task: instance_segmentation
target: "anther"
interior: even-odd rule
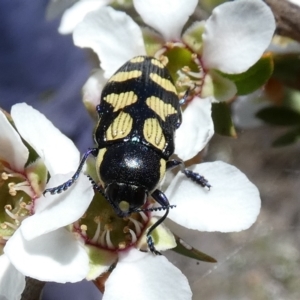
[[[120,250],[127,248],[126,247],[126,243],[124,242],[119,242],[118,247]]]
[[[87,226],[84,224],[83,223],[80,227],[81,232],[82,236],[86,238],[87,236]]]

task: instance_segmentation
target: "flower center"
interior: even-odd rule
[[[163,60],[167,60],[168,64],[166,65],[175,83],[180,98],[183,97],[187,89],[189,89],[189,95],[188,100],[200,94],[202,89],[203,81],[204,83],[205,72],[200,59],[200,56],[192,51],[188,46],[181,42],[168,42],[154,56],[158,57]]]
[[[92,202],[86,213],[74,226],[75,231],[86,241],[84,242],[107,250],[124,250],[136,243],[146,228],[149,218],[148,214],[144,212],[133,213],[129,216],[125,218],[122,218],[117,215],[112,207],[103,196],[98,193],[96,193]]]
[[[30,215],[32,210],[32,199],[34,195],[29,183],[24,175],[16,172],[7,167],[6,164],[0,161],[0,243],[5,241],[9,239],[15,231],[20,225],[23,219]]]

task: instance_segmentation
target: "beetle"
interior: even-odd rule
[[[168,158],[174,153],[174,133],[179,128],[182,119],[181,106],[185,101],[188,93],[180,102],[172,79],[165,65],[154,57],[142,56],[137,56],[127,62],[109,79],[102,92],[100,104],[96,108],[99,118],[94,134],[94,139],[97,147],[88,149],[83,156],[77,170],[71,179],[57,187],[45,189],[44,193],[56,194],[66,190],[76,181],[89,155],[96,157],[96,167],[100,184],[91,180],[94,188],[104,195],[119,217],[125,217],[135,212],[161,209],[167,211],[160,219],[147,230],[147,243],[151,253],[160,254],[155,248],[151,233],[157,226],[163,222],[169,213],[169,209],[173,208],[164,193],[157,188],[167,171],[177,166],[181,166],[181,171],[189,178],[204,187],[211,187],[207,180],[202,176],[192,171],[185,169],[183,161]],[[150,195],[161,207],[157,208],[142,208]]]

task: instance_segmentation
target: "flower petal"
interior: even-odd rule
[[[85,0],[83,1],[79,1],[73,5],[68,9],[65,11],[62,17],[60,25],[58,29],[59,33],[63,34],[67,34],[71,33],[74,29],[84,18],[87,14],[88,13],[98,9],[112,1],[108,0]]]
[[[118,300],[122,299],[141,300],[139,299],[148,300],[164,299],[181,300],[186,300],[191,299],[192,295],[187,279],[178,268],[173,265],[163,256],[154,256],[151,254],[143,253],[132,248],[131,250],[124,253],[120,253],[120,258],[118,263],[106,282],[105,287],[105,292],[103,296],[103,300]]]
[[[202,99],[195,97],[188,105],[183,114],[183,120],[181,125],[176,132],[175,143],[175,153],[184,161],[185,161],[193,157],[204,148],[214,133],[214,127],[213,122],[211,116],[211,100],[208,98]]]
[[[137,24],[126,14],[124,12],[116,11],[110,7],[104,7],[99,10],[89,13],[79,25],[74,29],[73,37],[75,45],[82,47],[88,47],[98,54],[101,63],[101,67],[105,71],[104,76],[108,78],[122,65],[131,58],[137,55],[144,55],[146,54],[141,30]]]
[[[264,108],[268,107],[270,105],[270,101],[266,99],[266,98],[262,90],[258,90],[246,96],[241,96],[237,97],[235,101],[233,102],[231,107],[232,109],[233,120],[235,125],[240,128],[245,129],[252,128],[256,128],[264,125],[263,121],[255,117],[257,112]]]
[[[207,20],[206,29],[203,35],[203,54],[202,61],[207,69],[211,68],[221,70],[222,72],[231,74],[244,72],[255,63],[256,63],[270,43],[275,29],[275,22],[274,17],[269,7],[262,0],[240,0],[238,1],[228,2],[221,5],[214,9],[211,17]]]
[[[215,101],[227,101],[231,99],[235,96],[237,92],[237,88],[235,84],[229,79],[222,76],[218,73],[213,70],[210,70],[206,75],[202,86],[201,97],[204,98],[209,97],[209,96],[213,97]]]
[[[41,281],[70,282],[76,282],[84,279],[88,272],[89,268],[89,261],[88,256],[84,248],[78,240],[76,240],[75,236],[65,229],[63,228],[38,237],[32,240],[28,241],[23,237],[21,231],[17,230],[7,243],[4,249],[5,254],[6,254],[17,269],[26,276],[29,276],[37,279]]]
[[[86,107],[88,111],[94,113],[96,110],[96,106],[101,103],[100,102],[101,93],[103,88],[107,81],[108,80],[104,78],[102,69],[98,69],[93,72],[84,85],[82,89],[83,99],[84,104]]]
[[[210,163],[204,163],[196,165],[193,170],[206,178],[212,186],[210,190],[203,188],[191,180],[187,179],[182,173],[177,174],[165,193],[172,203],[178,206],[169,212],[169,218],[181,225],[191,229],[195,229],[203,231],[218,231],[225,232],[238,231],[249,228],[255,221],[259,213],[261,202],[258,189],[250,182],[246,176],[235,167],[220,161]]]
[[[74,185],[64,192],[63,193],[54,195],[48,194],[37,199],[35,203],[35,214],[22,222],[21,231],[25,238],[29,240],[51,231],[55,230],[61,227],[66,226],[78,220],[85,212],[93,198],[94,192],[90,182],[86,176],[80,176]],[[57,186],[69,179],[74,174],[69,174],[65,175],[54,175],[49,181],[47,187],[52,187]]]
[[[198,2],[197,0],[189,0],[187,5],[186,2],[179,0],[150,0],[152,1],[144,0],[134,0],[134,6],[137,11],[141,16],[145,23],[149,25],[159,32],[163,35],[166,41],[176,40],[180,39],[182,29],[184,25],[187,21],[189,17],[194,11]]]
[[[174,248],[176,247],[176,243],[175,238],[171,231],[162,223],[153,231],[151,235],[156,249],[159,251],[163,251]],[[144,234],[143,234],[139,240],[136,245],[136,248],[143,251],[149,251],[147,241],[147,236],[146,232],[149,230],[145,230]],[[152,216],[148,224],[147,228],[150,228],[153,224],[157,222],[159,218],[155,217]],[[153,215],[156,213],[154,212],[151,214]]]
[[[93,280],[95,279],[103,273],[107,271],[112,264],[118,259],[117,254],[118,253],[102,249],[99,248],[91,245],[85,245],[85,248],[88,254],[89,258],[89,265],[90,267],[88,275],[86,277],[87,280]]]
[[[1,130],[0,139],[0,158],[8,162],[13,169],[17,171],[24,171],[24,167],[28,159],[29,153],[28,149],[23,143],[20,136],[12,126],[7,119],[3,112],[0,109],[0,126]]]
[[[17,300],[21,299],[21,295],[25,287],[25,276],[18,271],[10,262],[8,258],[5,254],[4,254],[0,256],[0,299],[7,300],[5,299],[12,300]]]
[[[11,112],[12,117],[20,134],[35,150],[43,160],[51,176],[60,172],[61,174],[76,170],[79,162],[79,152],[72,141],[64,135],[42,114],[25,103],[17,104],[12,107]]]

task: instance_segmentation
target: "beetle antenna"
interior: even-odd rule
[[[100,186],[94,181],[90,175],[87,175],[88,179],[90,180],[92,184],[94,189],[98,192],[111,204],[111,203],[105,193],[102,187],[103,186]]]
[[[77,169],[73,176],[69,180],[62,184],[56,187],[45,189],[44,193],[43,191],[43,195],[44,195],[48,192],[53,195],[54,194],[58,194],[62,192],[67,190],[70,186],[72,186],[75,181],[77,180],[84,165],[88,157],[88,156],[92,154],[95,158],[96,157],[99,151],[98,148],[89,148],[85,153],[83,156]]]
[[[140,209],[135,210],[134,212],[143,212],[154,211],[158,211],[165,210],[171,208],[171,209],[176,207],[176,205],[169,205],[167,206],[163,206],[155,207]]]

